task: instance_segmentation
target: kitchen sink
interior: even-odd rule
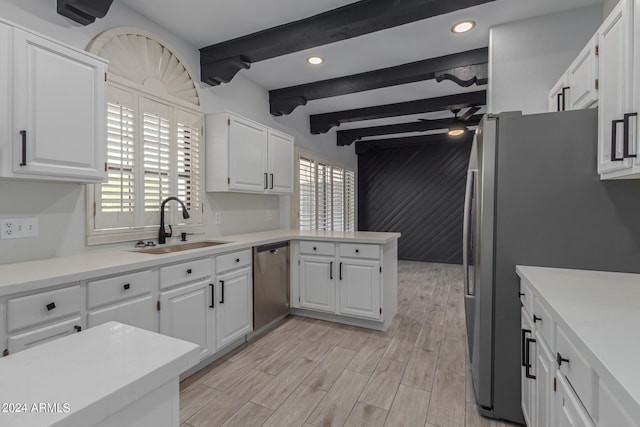
[[[153,247],[153,248],[136,251],[136,252],[148,254],[165,254],[195,249],[203,248],[225,244],[230,242],[201,241],[203,242],[195,242],[175,245],[167,246]]]

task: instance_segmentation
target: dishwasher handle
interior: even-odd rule
[[[254,247],[254,254],[263,252],[267,252],[267,251],[273,254],[277,254],[279,249],[287,248],[291,245],[289,241],[282,241],[284,242],[279,242],[268,244],[257,246]]]

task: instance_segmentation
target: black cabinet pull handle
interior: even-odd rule
[[[221,280],[220,282],[221,288],[221,301],[220,299],[219,303],[224,303],[224,281]]]
[[[616,151],[617,141],[617,125],[621,123],[624,123],[624,120],[613,120],[612,122],[612,126],[611,149],[611,161],[622,161],[625,159],[622,157],[618,158],[617,155]]]
[[[339,265],[339,280],[343,280],[342,269],[342,262],[340,262]]]
[[[521,353],[521,366],[525,367],[527,366],[526,349],[526,335],[531,332],[531,330],[522,328],[524,329],[521,329],[521,348],[522,346]]]
[[[531,338],[527,338],[526,341],[526,359],[525,374],[526,378],[534,379],[535,381],[536,377],[536,376],[530,373],[530,368],[532,367],[530,359],[530,343],[534,343],[538,342],[536,340]]]
[[[56,308],[55,302],[50,302],[52,303],[47,304],[46,307],[47,310],[50,311]]]
[[[190,268],[186,270],[187,275],[188,274],[192,274],[192,269]]]
[[[214,308],[214,302],[215,304],[214,297],[214,284],[209,284],[209,285],[211,288],[211,305],[210,303],[209,308]]]
[[[330,271],[330,280],[333,280],[333,263],[334,265],[333,261],[331,262],[330,263],[329,269]]]
[[[80,332],[82,331],[82,327],[78,325],[75,325],[74,328],[76,332]]]
[[[525,293],[521,292],[519,292],[519,297],[525,296]]]
[[[533,317],[533,322],[535,323],[539,321],[541,322],[542,320],[543,319],[539,317],[534,314]]]
[[[128,290],[130,289],[130,285],[131,284],[127,283],[123,285],[124,290]]]
[[[629,113],[625,114],[623,120],[624,124],[623,153],[623,158],[634,158],[638,156],[635,154],[630,154],[629,151],[630,137],[629,139],[630,117],[637,117],[637,113]]]
[[[565,98],[566,100],[566,91],[570,89],[570,87],[563,87],[562,90],[562,110],[560,111],[566,111]]]
[[[273,189],[274,187],[274,175],[272,172],[270,175],[271,178],[271,182],[270,189]]]
[[[556,94],[557,100],[557,110],[558,112],[562,111],[561,108],[561,99],[562,95],[560,92]]]
[[[26,166],[27,164],[26,156],[27,144],[27,132],[26,130],[22,130],[20,131],[21,137],[21,162],[18,166]]]
[[[563,358],[560,353],[557,353],[556,359],[558,367],[560,367],[561,366],[563,362],[570,363],[570,360],[566,358]]]
[[[264,189],[268,189],[268,174],[266,173],[264,173],[265,182],[264,183]]]

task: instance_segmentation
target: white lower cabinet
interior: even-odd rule
[[[253,302],[252,271],[252,267],[244,267],[217,276],[216,311],[217,343],[218,349],[230,344],[253,330]]]
[[[379,260],[364,260],[358,259],[340,258],[339,269],[339,285],[340,303],[339,312],[343,314],[373,319],[377,320],[381,318],[382,310],[380,296],[380,264]]]
[[[607,386],[600,380],[599,389],[599,424],[602,426],[629,427],[638,427],[638,423],[640,420],[634,420],[625,410],[613,395]]]
[[[333,313],[336,309],[335,274],[335,258],[322,256],[300,255],[300,272],[299,305],[300,307],[314,310],[325,311]]]
[[[215,328],[213,298],[212,290],[213,286],[209,280],[199,282],[160,293],[160,333],[200,345],[201,358],[212,354],[215,350]]]
[[[533,326],[530,315],[523,306],[521,313],[521,324],[522,328],[521,335],[521,345],[522,349],[521,358],[521,406],[525,423],[529,426],[535,426],[533,419],[536,412],[534,394],[535,396],[535,377],[533,371],[535,367],[531,362],[531,343],[533,341]]]
[[[536,403],[535,414],[534,418],[536,421],[535,425],[538,427],[551,427],[551,423],[550,416],[553,411],[553,392],[555,372],[555,359],[543,338],[540,334],[536,333],[536,347],[535,368],[536,374],[535,387],[535,391],[532,397]]]
[[[7,352],[5,355],[13,354],[33,346],[38,345],[68,335],[82,331],[82,322],[80,317],[76,317],[66,321],[45,326],[24,333],[8,336],[7,341]]]
[[[150,295],[145,297],[109,306],[109,307],[88,312],[87,317],[87,324],[89,328],[111,321],[115,321],[151,331],[157,332],[155,300]]]

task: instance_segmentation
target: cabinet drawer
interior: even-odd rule
[[[533,304],[532,320],[534,318],[534,327],[543,337],[551,351],[555,353],[555,323],[552,317],[536,298]]]
[[[361,244],[341,243],[339,246],[340,256],[343,257],[368,258],[379,259],[380,255],[380,249],[378,245],[366,244]]]
[[[36,294],[9,300],[7,304],[7,321],[8,331],[10,332],[30,326],[52,321],[66,317],[80,312],[80,286],[74,286],[65,288]]]
[[[160,271],[160,288],[164,289],[171,286],[207,277],[212,275],[212,259],[201,259],[161,268]]]
[[[227,254],[216,256],[216,273],[219,274],[233,269],[242,267],[251,266],[252,262],[252,252],[249,248],[248,250],[239,251]]]
[[[558,328],[556,339],[556,356],[568,359],[568,363],[564,360],[558,368],[561,373],[564,374],[570,384],[587,411],[593,419],[597,419],[598,415],[598,378],[596,374],[579,352],[563,332],[562,329]]]
[[[152,279],[151,271],[143,271],[91,282],[88,283],[87,292],[88,308],[90,308],[115,302],[141,295],[151,293]]]
[[[335,244],[331,242],[321,242],[305,241],[301,241],[299,244],[301,254],[327,255],[333,256],[335,253]]]
[[[519,295],[522,306],[524,307],[527,313],[531,314],[533,311],[534,297],[532,291],[527,283],[523,279],[520,282],[520,295]]]
[[[34,330],[27,333],[11,336],[8,339],[8,345],[9,355],[43,343],[78,332],[81,325],[81,319],[78,317],[66,321]]]
[[[151,331],[157,332],[156,323],[156,301],[150,295],[143,298],[114,305],[101,309],[89,312],[87,326],[91,328],[110,321],[115,321]]]

